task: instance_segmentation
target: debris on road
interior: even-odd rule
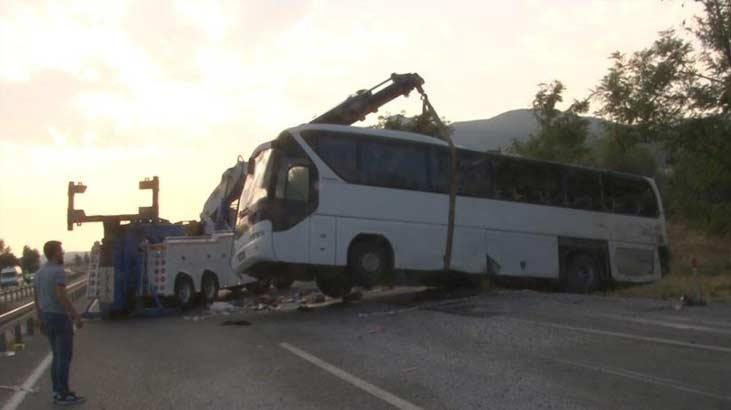
[[[410,368],[405,368],[400,371],[403,373],[409,373],[417,370],[417,368],[415,367],[408,367]]]
[[[361,291],[354,291],[342,297],[343,302],[350,303],[359,301],[363,299],[363,295]]]
[[[245,320],[227,320],[223,322],[222,321],[221,326],[251,326],[251,323]]]

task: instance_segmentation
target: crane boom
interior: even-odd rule
[[[398,74],[394,73],[386,80],[367,90],[361,90],[330,110],[314,119],[310,123],[315,124],[319,123],[345,125],[349,125],[364,119],[368,114],[376,112],[383,105],[400,96],[405,96],[415,89],[423,93],[422,85],[424,84],[424,79],[415,73]],[[392,83],[380,89],[378,88],[389,82]]]

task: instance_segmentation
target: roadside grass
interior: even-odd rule
[[[703,296],[708,302],[731,302],[731,237],[712,236],[691,228],[680,221],[672,221],[667,224],[671,251],[671,259],[670,274],[666,276],[656,283],[645,285],[621,286],[611,291],[613,295],[669,299],[678,298],[683,295],[695,296],[696,292],[696,280],[693,275],[692,260],[695,256],[699,264],[698,276]]]

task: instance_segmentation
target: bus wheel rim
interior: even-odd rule
[[[381,262],[379,257],[376,253],[367,253],[363,256],[362,261],[362,265],[365,270],[369,272],[373,272],[377,271],[380,267]]]

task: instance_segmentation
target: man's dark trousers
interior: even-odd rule
[[[42,316],[47,336],[50,342],[53,358],[51,368],[51,375],[54,393],[63,396],[69,393],[69,375],[70,367],[73,351],[73,325],[69,316],[64,314],[44,312]]]

